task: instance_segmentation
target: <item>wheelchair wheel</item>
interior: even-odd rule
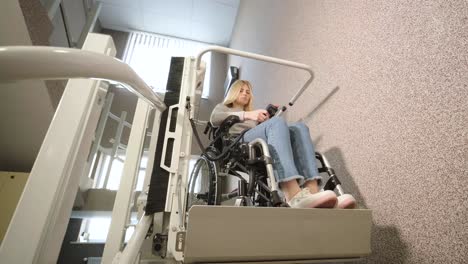
[[[202,157],[197,160],[193,169],[190,175],[188,187],[187,206],[187,210],[194,205],[219,205],[221,193],[218,175],[219,167],[218,163],[210,161],[204,157]]]

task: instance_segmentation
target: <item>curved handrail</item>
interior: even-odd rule
[[[217,46],[210,46],[205,49],[201,51],[198,55],[196,59],[196,64],[197,70],[199,69],[201,58],[204,54],[210,51],[215,52],[233,55],[249,58],[282,65],[305,70],[310,74],[309,78],[303,86],[292,98],[288,104],[292,106],[298,98],[305,90],[307,88],[314,78],[314,74],[310,66],[303,64],[291,61],[276,58],[262,55],[248,52],[241,51],[233,49]],[[284,106],[280,111],[280,113],[286,109]]]
[[[5,46],[0,48],[0,82],[7,82],[31,79],[58,79],[81,78],[91,78],[118,82],[141,98],[162,111],[166,110],[166,106],[163,101],[127,64],[113,57],[94,52],[76,49],[55,47],[27,46]]]

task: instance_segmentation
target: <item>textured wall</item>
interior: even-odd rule
[[[287,115],[290,121],[303,119],[309,126],[318,149],[327,155],[343,179],[345,187],[359,198],[361,206],[373,209],[372,256],[366,260],[370,263],[468,263],[468,167],[467,163],[468,155],[468,1],[302,1],[258,0],[241,2],[237,21],[230,47],[305,63],[312,66],[316,74],[313,84]],[[307,77],[304,73],[231,57],[230,64],[240,66],[241,77],[253,81],[257,107],[263,107],[269,102],[286,103]]]

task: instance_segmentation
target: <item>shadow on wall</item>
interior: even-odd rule
[[[372,252],[370,256],[365,259],[362,263],[384,263],[401,264],[408,263],[409,253],[408,246],[401,238],[400,233],[396,226],[381,226],[377,225],[373,222],[371,233],[371,248]]]
[[[394,264],[401,263],[407,263],[409,256],[408,246],[402,239],[399,231],[396,226],[386,226],[376,225],[374,220],[373,223],[371,233],[371,248],[372,252],[370,256],[364,259],[361,263],[390,263]],[[321,153],[329,159],[331,165],[335,170],[345,192],[352,194],[356,199],[360,208],[368,208],[365,200],[357,185],[354,181],[346,166],[342,151],[337,146]]]
[[[310,112],[304,117],[299,120],[299,121],[303,122],[308,119],[312,117],[318,110],[320,108],[327,102],[329,101],[329,100],[340,88],[341,87],[337,86],[336,87],[332,89],[328,95]]]
[[[408,246],[402,239],[399,231],[396,226],[388,226],[376,225],[375,220],[373,223],[371,233],[371,248],[372,254],[359,263],[408,263],[409,251]],[[364,198],[358,187],[347,168],[342,151],[336,146],[321,153],[329,160],[331,165],[335,170],[342,184],[344,191],[353,195],[356,199],[360,208],[365,208],[374,209],[368,207]],[[338,85],[329,92],[327,96],[304,117],[299,120],[303,122],[315,115],[318,110],[324,105],[339,91],[340,87]],[[324,136],[318,135],[313,142],[316,147]]]

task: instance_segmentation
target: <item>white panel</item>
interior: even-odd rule
[[[85,10],[83,5],[83,1],[69,0],[62,0],[63,9],[68,23],[70,33],[72,38],[71,41],[73,42],[77,42],[86,23],[86,17]]]
[[[111,25],[116,25],[120,27],[126,28],[137,29],[141,29],[143,25],[143,21],[141,12],[139,7],[132,8],[124,7],[119,6],[103,4],[101,12],[99,16],[100,21],[105,28]]]
[[[141,0],[141,4],[144,10],[149,10],[152,12],[161,13],[174,18],[183,18],[185,19],[190,18],[191,14],[192,6],[192,0],[173,0],[169,1],[165,0]]]
[[[222,45],[227,45],[230,39],[231,34],[234,22],[236,16],[237,8],[225,5],[214,1],[206,0],[195,1],[192,19],[192,30],[191,38],[202,41]]]
[[[124,7],[128,7],[135,8],[139,7],[140,3],[140,1],[138,0],[98,0],[101,2],[107,5],[119,6]]]
[[[231,20],[235,19],[236,12],[236,8],[228,6],[215,2],[208,0],[198,0],[193,2],[193,9],[192,20],[195,21],[208,23],[216,25],[224,25],[227,20]]]
[[[122,30],[131,29],[151,32],[183,38],[187,38],[204,42],[222,45],[227,45],[230,39],[238,8],[239,0],[137,0],[104,0],[100,18],[103,27]]]
[[[217,44],[222,45],[227,45],[232,31],[225,28],[227,27],[211,25],[206,23],[192,22],[191,39],[202,41],[209,43]]]
[[[215,0],[216,2],[226,5],[237,8],[239,4],[239,0]]]
[[[186,18],[173,18],[165,14],[160,13],[156,13],[149,10],[143,10],[144,22],[144,30],[146,31],[153,32],[161,34],[180,37],[185,38],[189,37],[191,33],[190,28],[189,20]]]

